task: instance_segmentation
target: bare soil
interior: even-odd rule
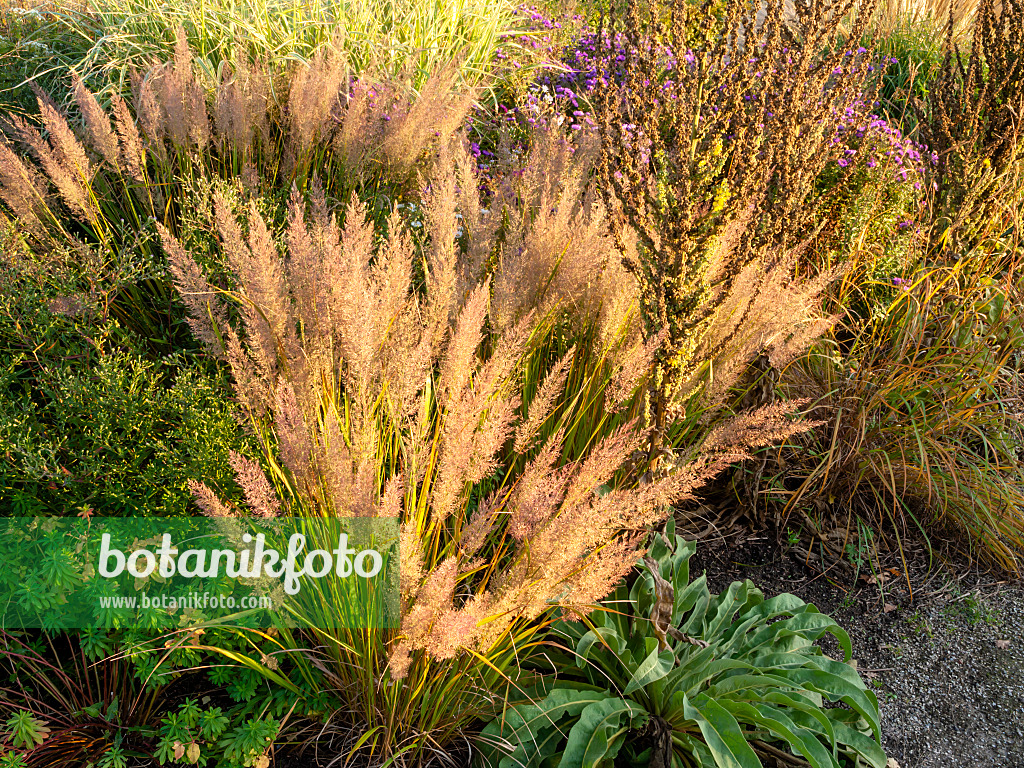
[[[823,562],[808,553],[803,544],[752,536],[741,542],[701,542],[691,563],[691,574],[706,571],[712,591],[724,590],[732,580],[750,578],[768,597],[789,591],[836,618],[852,638],[857,667],[878,695],[882,719],[884,749],[901,768],[1024,768],[1024,583],[1004,581],[963,563],[931,564],[923,551],[877,557],[850,551],[844,559]]]

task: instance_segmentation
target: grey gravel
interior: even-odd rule
[[[904,768],[948,768],[956,765],[977,768],[1024,768],[1024,588],[1017,584],[994,595],[980,591],[963,598],[914,609],[900,608],[895,622],[870,639],[861,636],[856,623],[844,622],[854,641],[859,669],[880,669],[872,684],[877,686],[886,752]]]
[[[994,583],[993,577],[979,573],[968,579],[948,573],[928,576],[928,589],[917,590],[913,601],[902,578],[894,577],[884,590],[849,575],[833,584],[778,548],[765,543],[737,548],[699,546],[690,573],[706,570],[711,588],[719,590],[735,579],[750,578],[769,596],[791,591],[836,618],[851,637],[858,669],[875,691],[880,705],[884,749],[900,768],[1024,768],[1024,583]]]

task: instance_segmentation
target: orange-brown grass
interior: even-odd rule
[[[1020,461],[1022,404],[1016,355],[1024,341],[1024,318],[1019,311],[1020,284],[992,278],[981,256],[960,265],[926,268],[911,278],[880,319],[842,328],[854,337],[847,351],[825,347],[789,369],[783,379],[783,392],[812,400],[809,414],[828,421],[817,432],[799,437],[780,455],[779,473],[762,481],[763,492],[783,502],[782,520],[819,500],[875,521],[877,530],[894,530],[899,551],[907,536],[933,537],[1006,572],[1019,573],[1024,543],[1024,469]],[[783,478],[794,491],[782,493]]]

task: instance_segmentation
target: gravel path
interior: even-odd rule
[[[769,596],[785,591],[794,593],[835,617],[851,636],[859,670],[874,688],[880,702],[885,752],[902,768],[1024,768],[1024,583],[994,583],[993,577],[981,573],[956,579],[947,572],[928,576],[928,589],[919,589],[913,601],[901,573],[884,580],[881,592],[874,577],[848,572],[834,585],[796,557],[764,542],[750,542],[738,548],[699,544],[691,573],[706,569],[713,590],[719,590],[735,579],[750,578]]]

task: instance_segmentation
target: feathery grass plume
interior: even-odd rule
[[[572,346],[545,376],[536,394],[529,404],[526,419],[517,427],[513,449],[515,453],[525,453],[533,444],[544,421],[550,416],[556,401],[563,393],[571,365],[576,353],[576,347]]]
[[[280,379],[277,384],[274,406],[274,430],[278,441],[282,463],[299,485],[300,490],[315,502],[316,479],[312,473],[313,443],[310,434],[310,426],[301,411],[295,389],[286,379]]]
[[[33,238],[40,238],[44,233],[44,227],[40,218],[40,209],[44,208],[45,181],[35,170],[25,164],[6,140],[0,141],[0,195],[19,223]]]
[[[600,305],[608,286],[602,278],[612,257],[614,246],[609,237],[603,208],[588,183],[595,157],[596,146],[590,141],[576,148],[558,131],[537,132],[528,160],[521,169],[508,209],[510,221],[500,253],[495,279],[494,296],[496,319],[500,327],[508,327],[533,307],[543,314],[556,306],[577,305],[577,316],[588,316]]]
[[[449,402],[454,402],[463,392],[470,382],[473,371],[472,366],[483,338],[483,325],[487,314],[490,285],[486,282],[471,293],[457,320],[455,330],[448,344],[441,370],[439,393]]]
[[[280,263],[276,246],[262,217],[257,211],[254,201],[250,206],[248,220],[249,230],[248,237],[244,236],[229,202],[221,192],[214,195],[215,215],[219,232],[228,260],[245,289],[245,299],[242,309],[246,322],[246,332],[254,340],[260,368],[271,380],[278,365],[291,366],[298,372],[304,369],[298,354],[298,342],[291,321],[290,300],[284,272]]]
[[[76,73],[73,77],[75,99],[83,116],[93,147],[112,168],[120,170],[120,154],[117,137],[111,127],[110,120],[101,107],[95,96],[84,84]]]
[[[344,166],[354,172],[366,172],[368,159],[379,147],[383,139],[386,123],[377,112],[377,103],[387,101],[386,90],[389,84],[372,82],[365,73],[353,82],[349,91],[345,96],[345,108],[341,123],[334,138],[334,150],[342,159]]]
[[[120,149],[120,157],[131,179],[140,185],[145,184],[144,166],[146,161],[145,152],[138,129],[125,101],[121,96],[115,95],[112,99],[112,107],[115,128],[118,136]]]
[[[477,88],[459,87],[460,71],[459,61],[453,61],[431,73],[414,100],[409,92],[400,93],[388,108],[390,113],[386,115],[387,128],[381,146],[382,156],[392,176],[397,179],[406,178],[412,171],[436,138],[440,138],[439,147],[444,148],[448,143],[447,138],[453,135],[464,123],[478,95]]]
[[[38,129],[19,116],[11,116],[10,123],[15,134],[29,149],[41,166],[46,176],[53,184],[73,216],[83,223],[95,223],[98,212],[89,190],[93,169],[81,145],[62,116],[58,115],[49,102],[38,97],[42,123],[49,133],[49,141],[45,140]]]
[[[158,98],[155,80],[156,71],[150,69],[144,76],[140,73],[133,73],[133,88],[135,100],[135,109],[138,119],[139,126],[146,141],[146,149],[152,151],[164,162],[167,158],[167,152],[163,140],[165,128],[161,105]]]
[[[229,454],[229,462],[235,473],[236,479],[243,491],[246,502],[253,514],[263,518],[269,518],[277,516],[280,512],[281,506],[274,489],[268,480],[262,467],[251,459],[232,450]]]
[[[955,39],[952,18],[947,25],[947,48],[944,60],[925,98],[914,103],[923,140],[934,153],[931,174],[933,224],[930,233],[931,249],[957,258],[978,243],[1012,229],[1024,183],[1024,143],[1021,116],[1024,112],[1024,1],[1003,0],[998,13],[995,0],[980,0],[971,30],[970,51],[965,59]],[[1012,201],[1008,212],[1005,201]]]
[[[159,103],[162,110],[162,124],[173,145],[179,149],[203,151],[210,139],[210,130],[206,102],[206,90],[199,80],[193,66],[193,56],[183,29],[176,30],[176,40],[173,59],[150,73],[159,94]]]
[[[327,131],[340,99],[348,91],[350,76],[348,62],[341,53],[333,50],[318,52],[307,65],[299,65],[291,80],[288,101],[289,142],[288,151],[292,163],[301,164],[309,155],[312,148]]]
[[[293,63],[280,72],[260,61],[249,62],[240,54],[238,63],[220,70],[208,108],[205,88],[186,40],[178,34],[173,60],[133,75],[137,118],[148,149],[154,154],[159,178],[171,190],[181,183],[178,177],[202,174],[224,178],[242,176],[251,192],[272,195],[275,189],[296,183],[305,192],[316,174],[328,187],[325,191],[345,200],[352,191],[370,185],[393,185],[408,192],[414,180],[413,165],[435,149],[444,147],[466,116],[477,92],[463,84],[447,66],[430,76],[421,94],[391,81],[376,82],[369,73],[354,81],[344,53],[321,51],[307,63]],[[287,104],[282,110],[270,93],[277,90],[287,91]]]
[[[831,329],[839,317],[823,317],[818,313],[822,297],[839,270],[825,270],[814,278],[796,279],[797,258],[794,252],[787,258],[766,264],[762,259],[753,260],[742,268],[727,291],[720,295],[712,291],[712,299],[719,308],[698,352],[702,358],[712,361],[713,378],[701,386],[700,395],[705,402],[717,402],[725,398],[729,389],[741,378],[748,364],[760,355],[764,355],[772,369],[782,370]],[[692,379],[680,383],[680,394],[687,396],[699,383]]]
[[[645,339],[637,339],[621,356],[606,391],[606,406],[611,413],[618,411],[651,371],[654,366],[657,354],[667,337],[667,330],[663,330],[658,335]]]
[[[770,296],[768,275],[791,264],[791,248],[808,235],[814,206],[809,204],[814,181],[829,162],[843,158],[844,146],[835,140],[838,126],[865,114],[871,105],[867,51],[842,50],[840,23],[857,5],[851,39],[860,39],[876,3],[795,4],[799,42],[790,41],[784,2],[767,1],[759,14],[740,1],[724,5],[724,34],[699,51],[687,50],[690,4],[681,1],[655,5],[646,15],[636,3],[623,18],[625,46],[621,55],[607,42],[618,16],[603,21],[597,38],[604,55],[602,84],[596,95],[596,115],[603,146],[599,166],[603,194],[621,251],[628,251],[623,235],[629,229],[637,238],[636,258],[625,262],[640,282],[642,316],[648,337],[667,327],[668,340],[657,356],[658,372],[654,380],[651,457],[654,461],[670,420],[670,408],[680,406],[694,383],[721,365],[720,355],[756,352],[757,344],[738,343],[737,336],[757,320],[750,314]],[[802,289],[794,296],[771,297],[780,305],[805,303]],[[723,305],[732,296],[732,312],[723,317]],[[741,297],[735,283],[742,274],[746,278]],[[752,338],[775,338],[768,329]],[[757,261],[763,268],[744,271]],[[723,319],[731,330],[722,333]]]
[[[228,327],[226,307],[218,292],[206,278],[192,254],[185,250],[164,226],[158,223],[157,227],[168,261],[168,268],[177,291],[188,310],[187,322],[195,337],[204,343],[207,350],[216,357],[225,359],[226,353],[220,331]]]
[[[220,500],[216,493],[209,488],[206,484],[195,480],[188,480],[188,486],[195,500],[197,505],[204,514],[210,517],[233,517],[234,513]]]
[[[502,185],[490,195],[489,203],[486,207],[482,204],[480,190],[475,173],[475,163],[463,146],[455,153],[457,185],[459,196],[459,207],[461,214],[461,232],[465,251],[460,266],[457,292],[464,296],[478,281],[488,268],[499,230],[503,225],[504,210],[509,202],[510,186]]]
[[[222,151],[229,149],[244,158],[249,158],[258,146],[266,146],[270,140],[271,84],[267,65],[262,62],[250,62],[244,52],[236,52],[234,66],[229,64],[224,67],[213,101],[213,123],[217,139]]]

